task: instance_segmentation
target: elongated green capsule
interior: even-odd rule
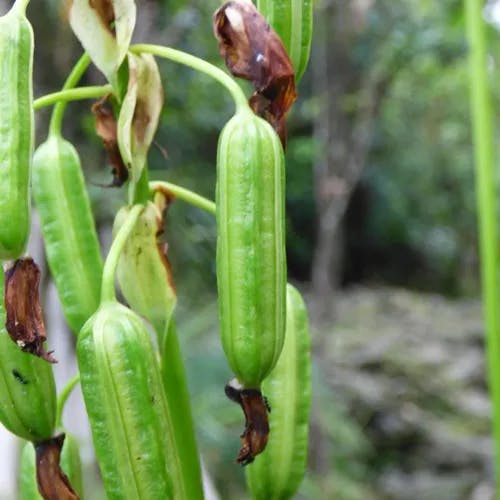
[[[34,119],[32,82],[33,48],[34,44],[32,27],[25,16],[26,1],[17,0],[9,12],[0,18],[0,198],[0,259],[16,259],[23,253],[28,239],[30,226],[30,197],[29,188],[31,161],[34,139]]]
[[[37,209],[40,217],[47,258],[59,295],[66,320],[74,332],[78,332],[89,317],[95,312],[98,307],[103,264],[88,195],[86,191],[78,155],[71,143],[56,135],[51,135],[35,152],[33,170],[33,192]]]
[[[72,487],[79,497],[83,499],[82,469],[77,439],[70,434],[66,433],[61,453],[60,464],[62,470],[67,477]],[[36,463],[35,450],[32,443],[25,443],[21,453],[19,484],[19,490],[20,500],[43,500],[38,490],[36,475]]]
[[[168,468],[173,462],[176,467],[182,467],[172,455],[173,450],[169,432],[170,420],[166,405],[156,353],[148,332],[141,320],[133,311],[113,301],[103,303],[84,326],[78,337],[77,354],[81,378],[81,386],[92,432],[96,454],[108,499],[126,500],[179,498],[172,491],[172,483]]]
[[[254,499],[261,500],[283,500],[291,498],[296,491],[304,475],[306,465],[308,437],[308,426],[311,396],[310,369],[310,343],[307,312],[299,292],[289,284],[287,290],[287,323],[284,347],[277,364],[262,386],[272,410],[269,417],[270,431],[267,447],[246,469],[247,481]]]
[[[283,345],[285,324],[285,297],[286,275],[284,185],[284,161],[281,143],[277,135],[269,124],[245,108],[238,112],[225,126],[220,136],[217,157],[217,186],[216,193],[218,238],[217,243],[217,277],[219,300],[220,331],[224,350],[230,366],[240,383],[246,388],[257,388],[277,362]]]
[[[313,28],[313,0],[257,0],[257,8],[264,16],[268,22],[280,37],[289,55],[295,70],[295,82],[298,83],[306,69],[310,53]]]
[[[2,266],[0,266],[0,407],[0,421],[9,431],[26,440],[37,441],[49,438],[54,430],[56,415],[56,393],[52,365],[43,359],[22,351],[11,339],[5,329],[6,318],[3,293],[4,287],[4,274]]]
[[[169,265],[157,239],[159,232],[163,229],[162,208],[162,195],[158,192],[160,208],[155,202],[146,204],[124,246],[118,262],[117,276],[121,291],[132,309],[151,322],[156,331],[161,355],[161,372],[172,428],[168,431],[172,437],[174,455],[178,457],[183,467],[171,470],[174,490],[178,492],[175,498],[179,500],[195,500],[203,498],[201,472],[185,371],[174,322],[172,317],[176,301],[176,296]],[[125,207],[118,212],[115,220],[113,233],[117,234],[130,213],[131,208]],[[174,471],[181,473],[175,476]]]

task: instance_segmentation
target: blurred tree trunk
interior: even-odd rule
[[[351,196],[362,174],[370,147],[373,124],[378,111],[380,102],[387,84],[386,71],[381,72],[376,60],[372,64],[356,58],[354,48],[359,44],[369,11],[374,7],[374,0],[354,0],[350,2],[332,0],[324,2],[317,10],[313,62],[315,94],[319,99],[319,115],[315,124],[315,135],[318,148],[317,162],[314,168],[315,195],[317,211],[317,236],[312,268],[312,286],[314,297],[314,314],[318,321],[330,321],[334,315],[334,296],[341,280],[343,242],[342,233],[342,221]]]

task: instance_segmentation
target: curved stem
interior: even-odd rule
[[[113,92],[112,85],[105,85],[101,86],[93,86],[79,87],[71,89],[59,91],[42,96],[34,100],[34,109],[36,110],[59,103],[62,101],[66,102],[75,100],[79,100],[97,98],[112,92]]]
[[[150,190],[155,191],[160,191],[165,190],[174,195],[175,197],[213,214],[216,214],[216,205],[213,201],[201,196],[194,192],[175,184],[163,181],[154,181],[149,183]]]
[[[57,400],[56,423],[56,428],[62,427],[62,418],[65,404],[72,391],[79,382],[80,380],[80,374],[78,373],[72,378],[68,382],[62,390]]]
[[[237,110],[248,107],[247,99],[240,86],[226,73],[217,67],[199,58],[184,52],[167,47],[147,44],[137,44],[130,47],[130,51],[137,53],[147,53],[179,63],[206,74],[221,83],[230,93],[234,101]]]
[[[91,60],[88,54],[84,53],[76,63],[68,77],[64,85],[62,90],[66,90],[75,87],[83,74],[89,65]],[[59,101],[54,108],[49,127],[49,134],[55,134],[60,135],[62,124],[63,115],[67,105],[67,101]]]
[[[143,208],[143,205],[134,205],[131,209],[124,223],[120,228],[114,239],[105,262],[103,272],[101,294],[101,303],[116,300],[114,282],[118,261],[124,245],[135,225],[139,215]]]

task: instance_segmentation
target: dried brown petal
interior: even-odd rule
[[[267,401],[262,395],[261,391],[257,389],[248,389],[240,388],[231,381],[226,385],[225,390],[227,397],[241,406],[245,416],[245,429],[241,437],[241,447],[238,453],[236,462],[242,465],[246,465],[254,461],[254,457],[264,451],[267,444],[269,433],[268,413],[269,409]]]
[[[161,188],[156,190],[154,197],[154,203],[158,209],[161,216],[157,217],[157,228],[156,237],[158,253],[165,268],[167,279],[172,290],[175,292],[175,284],[173,279],[173,275],[170,263],[167,256],[168,248],[168,243],[160,239],[164,233],[164,223],[168,209],[175,200],[175,196],[171,192],[164,188]]]
[[[117,138],[117,122],[111,108],[108,104],[109,95],[101,99],[92,105],[92,113],[94,114],[96,123],[95,122],[96,133],[102,138],[105,149],[107,153],[108,160],[112,167],[113,180],[108,187],[120,187],[125,183],[128,177],[128,171],[124,163],[119,150]]]
[[[11,268],[5,272],[5,296],[6,318],[6,328],[12,340],[24,351],[40,357],[52,363],[56,363],[50,352],[46,352],[43,345],[47,337],[39,297],[40,270],[31,258],[17,259]]]
[[[36,468],[38,489],[40,493],[45,500],[78,500],[78,496],[73,489],[67,477],[60,467],[60,457],[65,435],[62,434],[53,438],[35,444],[36,458]]]
[[[226,3],[215,12],[213,20],[214,32],[218,40],[220,53],[225,60],[226,65],[233,75],[252,81],[255,91],[250,100],[250,104],[255,113],[267,120],[273,127],[279,135],[284,148],[286,143],[286,115],[296,98],[294,75],[293,65],[280,39],[252,3],[244,0],[234,0]]]

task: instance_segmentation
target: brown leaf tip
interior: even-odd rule
[[[113,3],[111,0],[89,0],[89,6],[96,11],[97,14],[104,27],[114,36],[116,36],[115,21],[115,15]]]
[[[263,397],[261,391],[253,388],[249,389],[243,388],[234,378],[225,387],[225,392],[227,397],[241,406],[245,416],[245,427],[244,431],[241,435],[241,446],[237,457],[236,462],[242,465],[246,465],[254,461],[254,457],[264,451],[267,444],[269,433],[268,411],[270,411],[268,403],[265,397]]]
[[[35,444],[36,460],[36,469],[38,490],[44,499],[73,500],[78,500],[78,496],[73,489],[68,478],[64,473],[60,467],[60,457],[65,435],[60,435]]]
[[[109,103],[110,95],[107,95],[92,105],[91,110],[95,118],[95,125],[96,133],[102,140],[107,155],[108,161],[112,167],[112,172],[113,178],[111,183],[105,187],[120,187],[125,183],[128,178],[128,170],[121,156],[119,149],[117,135],[117,122]]]
[[[12,340],[24,351],[42,358],[52,363],[58,362],[51,356],[52,352],[46,352],[43,345],[47,338],[39,296],[40,271],[34,261],[30,258],[23,258],[16,261],[5,273],[5,288],[4,293],[6,313],[6,328]]]

